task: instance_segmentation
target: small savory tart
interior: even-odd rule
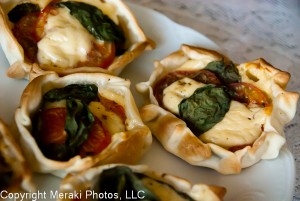
[[[31,173],[28,167],[20,149],[18,145],[12,135],[7,125],[0,119],[0,176],[1,180],[0,185],[0,193],[4,190],[8,192],[15,192],[23,190],[30,192],[34,191],[35,187],[33,185],[31,181]]]
[[[60,77],[54,73],[43,75],[37,77],[30,82],[23,92],[20,103],[20,107],[16,110],[15,119],[20,135],[20,143],[34,171],[45,173],[52,173],[59,176],[64,176],[67,172],[80,171],[97,164],[103,164],[115,162],[132,164],[136,163],[152,142],[152,137],[149,128],[143,124],[129,88],[130,82],[121,78],[107,74],[97,73],[78,73]]]
[[[130,166],[122,164],[110,164],[108,165],[100,166],[75,174],[68,174],[63,180],[60,187],[60,193],[65,195],[77,193],[79,195],[75,198],[71,196],[66,196],[60,201],[75,200],[82,201],[107,199],[108,200],[129,200],[134,199],[152,201],[221,201],[227,191],[223,187],[204,184],[195,184],[193,185],[185,179],[170,174],[154,172],[144,165],[140,165]]]
[[[20,0],[0,1],[0,18],[1,34],[0,41],[5,54],[11,66],[7,72],[8,76],[14,78],[34,77],[52,70],[60,75],[64,75],[79,72],[104,72],[116,75],[120,73],[125,66],[136,58],[145,50],[149,50],[154,48],[154,42],[147,38],[143,32],[134,16],[128,7],[121,0],[107,0],[103,1],[85,0],[50,0],[40,1],[30,0],[26,1]]]
[[[294,117],[299,94],[285,91],[286,86],[290,78],[290,74],[275,68],[262,59],[235,65],[229,59],[217,52],[203,48],[190,46],[183,44],[180,49],[160,61],[155,62],[155,68],[148,81],[137,84],[137,90],[142,93],[149,93],[151,103],[142,107],[141,116],[145,124],[148,125],[154,135],[168,151],[176,155],[189,163],[194,165],[210,167],[224,174],[239,173],[242,168],[248,167],[263,159],[269,159],[276,158],[285,141],[283,130],[283,126]]]

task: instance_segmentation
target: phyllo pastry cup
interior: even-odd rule
[[[142,121],[129,88],[131,83],[127,80],[115,76],[98,73],[80,73],[59,77],[56,73],[39,76],[32,80],[25,89],[21,97],[20,103],[20,107],[16,110],[15,119],[19,132],[20,143],[33,170],[42,173],[51,173],[61,177],[70,172],[80,171],[91,167],[97,164],[104,164],[116,162],[132,164],[136,163],[151,144],[152,138],[150,130]]]
[[[110,164],[108,165],[96,167],[76,174],[68,174],[63,180],[60,187],[60,191],[63,195],[77,195],[76,200],[100,200],[104,199],[117,200],[129,200],[133,199],[144,200],[150,200],[154,201],[158,200],[165,201],[193,200],[198,201],[221,201],[226,193],[226,189],[223,187],[200,183],[193,185],[187,180],[174,175],[152,171],[147,166],[143,165],[130,166],[122,164]],[[69,196],[65,196],[61,201],[72,200]]]
[[[31,192],[35,190],[35,187],[32,182],[31,178],[32,175],[19,146],[13,136],[7,125],[0,119],[0,176],[1,180],[0,187],[1,192],[3,192],[3,197],[7,193],[26,191]]]
[[[41,1],[30,0],[26,1],[18,0],[0,2],[0,40],[2,48],[9,62],[10,66],[7,72],[8,76],[14,78],[29,78],[52,71],[56,72],[60,75],[65,75],[80,72],[103,72],[117,75],[122,71],[125,66],[136,58],[146,50],[154,49],[155,43],[147,38],[130,9],[123,1],[115,0],[95,1],[91,0],[53,1],[49,0]]]
[[[290,78],[290,74],[275,68],[264,60],[260,59],[236,65],[232,63],[229,59],[217,52],[198,47],[182,45],[180,49],[160,61],[156,61],[154,70],[150,77],[149,81],[137,84],[138,92],[149,94],[150,104],[144,106],[141,110],[141,116],[145,124],[149,127],[153,134],[163,146],[168,151],[193,165],[212,168],[223,174],[232,174],[239,173],[242,169],[253,165],[262,159],[271,159],[276,158],[285,142],[283,127],[294,117],[299,94],[286,91],[285,88]]]

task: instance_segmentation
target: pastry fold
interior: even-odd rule
[[[272,66],[263,59],[259,59],[240,64],[230,64],[230,60],[223,55],[215,51],[183,44],[180,49],[161,60],[154,63],[155,68],[147,82],[138,83],[136,87],[139,92],[145,94],[149,97],[150,103],[143,106],[140,112],[142,119],[165,149],[192,165],[208,167],[214,169],[223,174],[237,174],[244,168],[251,166],[263,159],[272,159],[277,157],[286,140],[284,135],[283,128],[285,124],[292,120],[295,114],[299,94],[285,90],[287,84],[290,78],[289,72],[282,71]],[[163,99],[171,92],[164,90],[160,96],[156,94],[155,87],[160,88],[156,84],[163,79],[167,79],[171,80],[173,75],[177,73],[181,75],[203,70],[206,70],[206,74],[208,79],[212,80],[219,86],[227,91],[229,87],[235,87],[236,92],[232,95],[243,99],[239,100],[230,99],[229,109],[222,120],[209,129],[200,134],[192,131],[193,129],[187,126],[187,122],[180,118],[180,114],[175,113],[170,110],[176,111],[176,106],[172,107],[167,105],[176,102],[171,99],[165,99],[169,101],[158,100],[159,98]],[[216,82],[212,78],[211,74],[207,74],[208,64],[213,62],[223,62],[236,68],[239,75],[239,81],[232,80],[231,82],[221,79],[221,83]],[[185,84],[193,85],[191,79],[185,80],[178,81],[174,91],[175,94],[184,94],[187,90],[179,87]],[[242,111],[247,111],[251,116],[244,115]],[[236,87],[243,85],[244,88]],[[257,123],[251,124],[252,121]],[[245,91],[238,91],[241,89]],[[230,124],[226,123],[234,122]]]
[[[15,119],[19,132],[20,143],[24,151],[28,161],[34,171],[45,173],[50,173],[63,177],[66,173],[80,171],[91,167],[97,164],[106,164],[115,162],[135,164],[152,143],[152,137],[149,128],[145,126],[141,119],[130,90],[130,81],[110,75],[98,73],[78,73],[61,77],[54,73],[40,76],[31,81],[25,89],[21,97],[20,106],[15,113]],[[124,110],[125,117],[123,129],[115,130],[118,124],[112,125],[110,120],[110,131],[111,139],[107,145],[100,153],[80,155],[78,154],[68,159],[60,160],[47,157],[41,150],[42,145],[38,145],[36,136],[33,135],[33,130],[36,125],[34,120],[41,109],[43,96],[47,92],[51,90],[65,87],[74,84],[92,84],[98,86],[98,96],[106,100],[110,100],[121,105]],[[107,119],[109,112],[98,114],[96,108],[96,115],[101,121]],[[90,146],[86,146],[87,150],[93,147],[93,142]],[[57,121],[52,123],[54,127],[58,125]],[[117,108],[114,103],[111,108]],[[94,142],[97,144],[97,134]],[[50,139],[46,135],[44,139]],[[102,125],[106,126],[104,121]]]

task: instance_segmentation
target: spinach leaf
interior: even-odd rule
[[[179,105],[179,116],[186,122],[188,127],[192,130],[194,134],[199,135],[205,132],[210,129],[216,124],[222,120],[229,109],[230,105],[230,98],[226,91],[226,88],[222,87],[215,86],[215,85],[210,84],[203,87],[197,89],[189,98],[183,99]]]
[[[228,84],[238,82],[240,82],[241,78],[239,74],[238,70],[232,62],[225,64],[224,61],[213,61],[209,63],[204,69],[208,70],[216,74],[217,76],[223,83]]]
[[[37,4],[29,3],[22,3],[24,4],[20,4],[15,7],[8,13],[8,17],[11,22],[15,23],[19,21],[22,17],[30,13],[35,12],[39,12],[40,10],[39,6]]]
[[[131,194],[131,192],[135,193],[136,196],[139,191],[143,191],[143,195],[144,197],[139,199],[139,200],[148,201],[159,201],[160,199],[153,193],[147,188],[146,188],[137,176],[132,171],[130,168],[123,166],[118,166],[113,168],[105,170],[104,170],[100,176],[99,181],[99,188],[100,192],[105,192],[115,194],[116,192],[118,196],[119,197],[110,199],[111,200],[126,200],[126,192]]]
[[[66,140],[67,145],[70,149],[75,151],[88,137],[89,131],[92,126],[94,121],[94,117],[92,113],[89,110],[87,105],[83,103],[79,100],[73,99],[69,99],[71,100],[67,100],[67,114],[66,118],[65,129],[68,134],[67,141]]]
[[[98,88],[96,85],[92,84],[73,84],[66,86],[67,87],[53,89],[49,91],[43,95],[43,99],[46,101],[53,102],[62,100],[67,99],[77,99],[81,100],[86,103],[87,103],[94,100],[98,100]]]
[[[69,160],[72,156],[73,157],[79,153],[79,148],[87,139],[92,126],[95,120],[93,114],[89,110],[87,105],[80,100],[76,99],[66,99],[66,105],[67,111],[66,116],[65,127],[64,128],[67,133],[66,143],[60,144],[45,144],[40,142],[40,137],[39,137],[41,126],[39,125],[43,124],[41,116],[39,115],[38,119],[35,123],[37,128],[34,128],[34,135],[41,149],[45,156],[51,159],[63,161]]]
[[[98,8],[88,4],[80,2],[75,2],[69,1],[67,2],[63,2],[57,3],[57,5],[63,7],[67,7],[70,11],[71,15],[75,17],[90,33],[98,39],[106,41],[120,42],[124,42],[125,38],[123,33],[121,29],[106,15],[100,10]]]
[[[88,106],[89,102],[94,100],[98,100],[98,86],[91,84],[82,85],[84,84],[72,84],[65,87],[53,89],[44,94],[43,101],[47,101],[52,102],[58,101],[66,99],[66,105],[67,111],[65,125],[65,130],[67,133],[67,138],[65,144],[46,144],[48,145],[41,144],[41,149],[45,155],[49,158],[56,160],[60,160],[65,161],[78,154],[78,149],[87,139],[91,128],[95,120],[93,114],[89,111]],[[34,131],[37,141],[39,141],[39,131],[41,128],[41,123],[42,125],[40,114],[36,121]]]

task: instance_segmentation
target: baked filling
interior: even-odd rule
[[[121,104],[99,95],[98,86],[91,84],[72,84],[61,88],[56,88],[49,91],[43,95],[43,99],[41,107],[35,116],[34,121],[33,135],[42,151],[46,157],[56,160],[65,161],[77,155],[84,157],[90,155],[96,155],[105,149],[111,142],[113,134],[126,131],[125,120],[126,122],[126,116],[124,108]]]
[[[116,15],[116,9],[113,5],[100,1],[96,4],[92,1],[87,1],[87,3],[72,1],[52,1],[42,10],[37,4],[29,3],[23,3],[18,5],[8,13],[9,19],[13,24],[12,32],[23,48],[26,60],[32,63],[36,62],[42,67],[52,66],[62,68],[71,68],[87,66],[106,68],[111,64],[116,56],[122,54],[125,50],[125,37],[123,31],[119,25],[118,19]]]
[[[213,143],[227,149],[234,150],[252,144],[260,135],[264,130],[264,125],[268,116],[272,109],[272,103],[270,98],[267,93],[251,83],[243,82],[236,66],[230,62],[226,63],[223,61],[212,61],[204,64],[202,63],[203,68],[199,70],[188,70],[188,66],[191,65],[191,61],[187,61],[175,71],[169,72],[154,83],[153,92],[160,106],[184,120],[193,133],[206,143]]]

